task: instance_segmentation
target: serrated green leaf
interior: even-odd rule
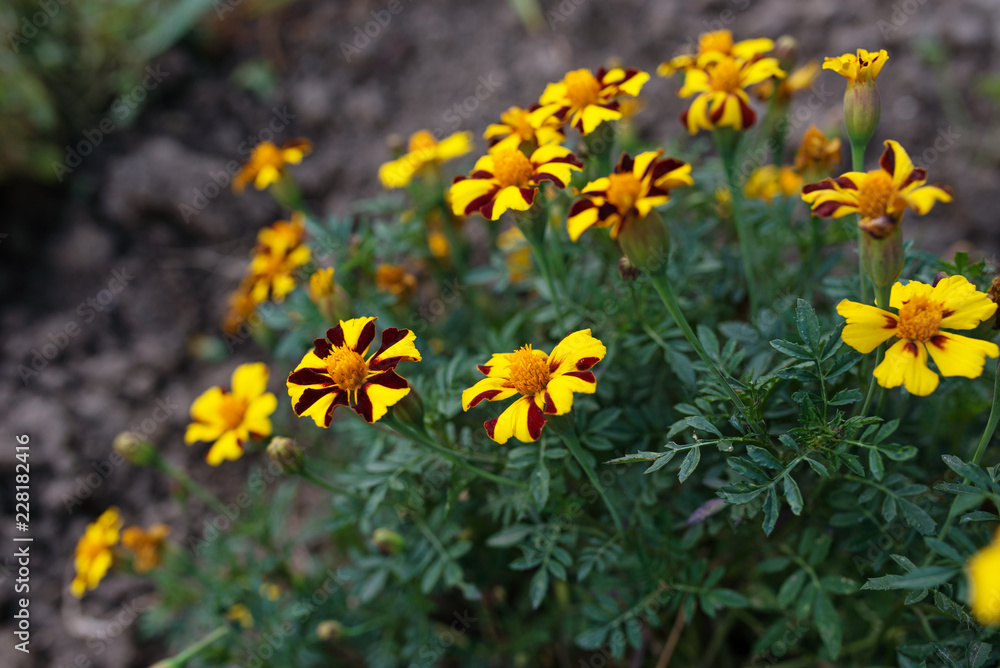
[[[529,535],[535,528],[528,525],[513,525],[503,529],[490,537],[486,540],[486,544],[491,547],[503,548],[513,546]]]
[[[786,608],[796,599],[807,579],[808,575],[805,570],[797,570],[789,577],[785,581],[779,589],[776,600],[779,607]]]
[[[812,351],[798,344],[788,341],[780,339],[775,339],[770,341],[770,345],[778,351],[792,358],[802,360],[813,360],[815,356]]]
[[[959,569],[934,566],[917,569],[904,575],[889,575],[870,579],[860,588],[864,590],[920,589],[933,588],[949,580],[959,573]]]
[[[869,451],[869,469],[873,478],[877,481],[882,481],[885,474],[885,467],[881,456],[876,448],[871,448]]]
[[[830,597],[823,591],[817,591],[813,615],[813,620],[825,647],[831,658],[835,660],[839,657],[842,645],[842,624]]]
[[[897,506],[895,500],[895,498],[890,495],[886,495],[883,501],[881,509],[881,514],[884,520],[888,523],[892,522],[895,518],[897,514]]]
[[[840,595],[849,595],[858,591],[858,583],[851,579],[843,576],[835,576],[831,575],[820,578],[820,582],[823,589],[829,592]]]
[[[839,392],[830,399],[828,403],[833,406],[848,405],[861,401],[863,397],[859,389],[847,389]]]
[[[662,455],[648,467],[643,471],[643,475],[652,473],[667,465],[673,458],[677,451],[670,451]]]
[[[962,566],[965,564],[966,560],[954,547],[934,537],[925,536],[924,541],[928,548],[937,554],[956,563],[957,565]]]
[[[778,471],[783,470],[783,466],[771,453],[764,449],[753,445],[747,445],[747,453],[755,462],[763,467]]]
[[[682,462],[678,475],[679,482],[684,483],[697,467],[701,459],[700,448],[692,448]]]
[[[707,431],[721,438],[722,434],[718,429],[707,420],[700,416],[690,416],[685,419],[686,424],[696,430]]]
[[[797,516],[801,514],[804,504],[801,492],[797,484],[790,474],[784,475],[784,495],[789,506],[793,514]]]
[[[546,505],[549,493],[550,474],[543,461],[539,461],[538,465],[532,474],[529,479],[529,489],[539,509],[543,508]]]
[[[764,518],[762,526],[764,533],[769,536],[773,531],[778,519],[780,512],[780,503],[777,495],[773,487],[769,487],[764,503]]]
[[[810,303],[802,299],[798,299],[796,305],[796,325],[800,336],[809,348],[814,351],[818,349],[821,337],[820,326],[814,310]]]
[[[936,531],[936,524],[931,516],[918,506],[910,501],[900,498],[898,502],[902,510],[903,515],[909,525],[925,536],[932,534]]]
[[[544,568],[539,568],[532,577],[529,586],[530,599],[533,610],[538,609],[543,601],[548,589],[549,579],[548,574],[548,570]]]

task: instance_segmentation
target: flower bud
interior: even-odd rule
[[[404,424],[422,429],[424,424],[424,405],[421,397],[419,393],[416,389],[411,387],[409,392],[398,402],[392,408],[394,417]]]
[[[645,218],[629,222],[619,233],[618,238],[621,249],[632,266],[638,270],[652,274],[665,274],[670,246],[670,237],[669,232],[658,212],[654,208]]]
[[[405,539],[398,533],[386,528],[378,528],[373,533],[372,539],[375,546],[384,556],[392,556],[400,553],[405,548]]]
[[[630,262],[628,258],[623,256],[619,259],[618,266],[619,274],[623,281],[628,282],[634,281],[642,272],[634,265]]]
[[[874,134],[880,119],[880,96],[874,78],[865,80],[849,83],[846,89],[844,99],[844,120],[847,133],[853,146],[866,146]]]
[[[295,441],[289,438],[280,436],[275,436],[270,442],[266,449],[269,459],[280,467],[283,472],[287,474],[295,474],[300,473],[303,469],[303,453]]]
[[[152,464],[158,456],[156,450],[148,440],[130,431],[119,433],[114,439],[112,445],[114,451],[131,463],[138,466],[147,466]]]
[[[897,221],[891,224],[887,220],[876,225],[877,235],[866,228],[861,237],[860,250],[863,270],[877,288],[889,288],[897,281],[902,272],[905,261],[901,228]],[[887,308],[888,304],[878,304],[882,308]]]
[[[1000,305],[1000,276],[993,279],[993,281],[987,293],[990,299],[999,305]],[[1000,306],[992,324],[994,330],[1000,329]]]
[[[343,627],[340,623],[335,620],[324,620],[317,625],[316,633],[319,639],[326,642],[335,641],[342,637]]]

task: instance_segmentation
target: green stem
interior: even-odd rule
[[[983,458],[987,447],[1000,421],[1000,361],[998,361],[994,385],[994,389],[990,415],[987,426],[979,442],[972,460],[973,464],[978,466]]]
[[[200,640],[191,645],[173,657],[158,662],[150,668],[181,668],[190,660],[194,658],[215,642],[229,634],[232,630],[231,625],[227,624],[217,628]]]
[[[714,137],[723,162],[725,172],[730,191],[732,213],[737,232],[750,306],[751,319],[756,316],[758,300],[757,295],[758,282],[755,276],[751,239],[751,231],[746,225],[743,213],[743,199],[742,186],[737,182],[735,164],[736,150],[740,135],[735,131],[728,128],[715,129]]]
[[[866,416],[875,393],[877,382],[873,372],[860,413],[862,417]],[[883,309],[887,309],[889,305],[891,292],[891,287],[876,287],[876,301],[879,307]],[[884,342],[878,346],[876,353],[875,368],[877,368],[884,358],[885,351],[887,346]],[[864,278],[862,273],[862,279]]]
[[[860,226],[860,214],[854,214],[855,222],[857,230],[858,240],[858,253],[859,289],[861,302],[867,304],[867,283],[862,258],[861,248],[863,231]],[[851,150],[852,154],[852,167],[853,171],[863,171],[866,145],[852,144]]]
[[[651,281],[669,313],[695,351],[713,374],[742,414],[745,421],[761,438],[766,440],[766,435],[758,422],[752,415],[747,407],[732,387],[724,373],[703,347],[698,339],[680,308],[679,304],[666,277],[662,275],[651,275]]]
[[[297,474],[302,478],[317,486],[333,493],[360,500],[366,500],[366,497],[352,491],[343,488],[327,481],[321,478],[312,472],[308,468],[304,468]]]
[[[567,447],[598,493],[601,497],[610,513],[618,533],[623,535],[624,529],[621,520],[607,493],[595,471],[584,456],[583,448],[578,439],[571,417],[557,418],[550,418],[548,423],[550,427],[560,438]]]
[[[176,481],[187,491],[200,499],[207,506],[219,513],[228,516],[230,512],[222,501],[183,471],[173,466],[157,454],[152,464],[156,468]]]
[[[552,271],[544,242],[547,224],[547,210],[546,202],[540,201],[542,196],[540,192],[536,199],[535,204],[526,216],[518,216],[516,219],[521,230],[531,247],[536,263],[549,291],[555,314],[557,328],[561,331],[563,327],[563,314],[559,294],[556,290],[552,275]]]

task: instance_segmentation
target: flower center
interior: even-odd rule
[[[729,30],[722,30],[705,33],[699,38],[699,53],[703,54],[710,51],[714,51],[729,54],[733,47],[732,35]]]
[[[408,152],[415,152],[421,150],[433,148],[437,143],[432,133],[426,130],[420,130],[412,135],[409,140],[408,147]]]
[[[222,399],[222,402],[219,408],[219,413],[225,426],[227,431],[236,429],[243,421],[247,406],[246,400],[231,394],[225,394]]]
[[[546,388],[550,379],[549,367],[546,361],[535,355],[530,344],[524,346],[511,355],[508,370],[508,377],[510,382],[518,392],[525,396],[534,396]]]
[[[348,391],[355,391],[363,385],[368,375],[368,367],[361,355],[355,351],[345,347],[339,347],[333,349],[329,356],[325,358],[328,373],[335,384],[342,389]]]
[[[607,200],[618,209],[619,213],[623,215],[632,209],[635,203],[639,198],[642,187],[641,182],[634,177],[632,173],[617,173],[609,176],[609,185],[607,191]]]
[[[886,214],[888,205],[893,192],[892,178],[889,174],[881,170],[869,172],[860,186],[858,198],[859,213],[863,219],[874,219]]]
[[[494,176],[502,187],[514,186],[521,187],[527,186],[534,173],[534,169],[528,158],[519,150],[498,153],[494,158]]]
[[[581,69],[566,74],[564,81],[567,88],[567,95],[574,109],[581,109],[598,101],[601,85],[589,70]]]
[[[733,92],[741,88],[740,83],[740,67],[733,58],[723,58],[716,63],[710,74],[712,87],[715,91],[724,92]]]
[[[900,338],[927,342],[939,332],[938,328],[943,316],[941,303],[932,301],[927,296],[917,296],[907,301],[899,311],[899,323],[897,333]]]

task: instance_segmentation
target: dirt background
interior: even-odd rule
[[[296,171],[313,210],[343,214],[352,200],[379,192],[375,169],[391,156],[385,138],[421,129],[471,130],[477,137],[508,105],[532,103],[546,85],[572,69],[618,62],[650,71],[706,29],[731,28],[738,38],[790,34],[799,40],[804,60],[865,48],[888,48],[891,58],[879,78],[884,110],[878,139],[898,138],[932,178],[953,186],[957,201],[904,224],[918,246],[938,253],[962,244],[991,259],[1000,248],[994,198],[1000,161],[1000,123],[995,101],[976,91],[980,76],[1000,71],[1000,4],[994,0],[906,1],[830,0],[542,1],[548,19],[531,35],[503,0],[406,0],[368,43],[352,41],[390,0],[327,2],[304,0],[264,17],[248,17],[240,10],[209,15],[196,34],[157,61],[163,78],[134,127],[108,135],[57,188],[16,181],[0,185],[0,286],[4,302],[0,320],[0,484],[4,516],[0,532],[0,666],[145,666],[164,655],[162,645],[136,640],[133,610],[147,606],[149,589],[139,580],[113,574],[78,606],[68,594],[73,548],[85,526],[109,505],[118,505],[129,523],[180,522],[164,477],[109,461],[111,439],[129,427],[147,433],[169,457],[224,496],[245,479],[246,461],[212,469],[203,463],[203,448],[186,448],[181,441],[191,400],[211,384],[226,383],[233,367],[263,354],[249,341],[210,364],[197,351],[218,350],[225,299],[241,276],[256,231],[280,213],[265,194],[234,197],[224,183],[227,162],[241,159],[241,144],[280,124],[277,140],[306,135],[317,149]],[[13,516],[14,434],[31,436],[31,655],[13,651],[14,569]],[[682,136],[677,80],[653,78],[644,90],[647,108],[634,120],[642,137],[652,143]],[[817,84],[827,101],[817,110],[792,102],[804,120],[791,133],[794,142],[811,122],[836,131],[844,80],[826,71]],[[248,91],[246,83],[265,62],[276,74],[273,90],[265,96]],[[40,372],[23,378],[18,367],[30,368],[37,352]],[[272,391],[285,395],[279,378],[272,378]],[[926,61],[936,53],[943,58],[935,68]],[[343,44],[357,48],[348,61]]]

